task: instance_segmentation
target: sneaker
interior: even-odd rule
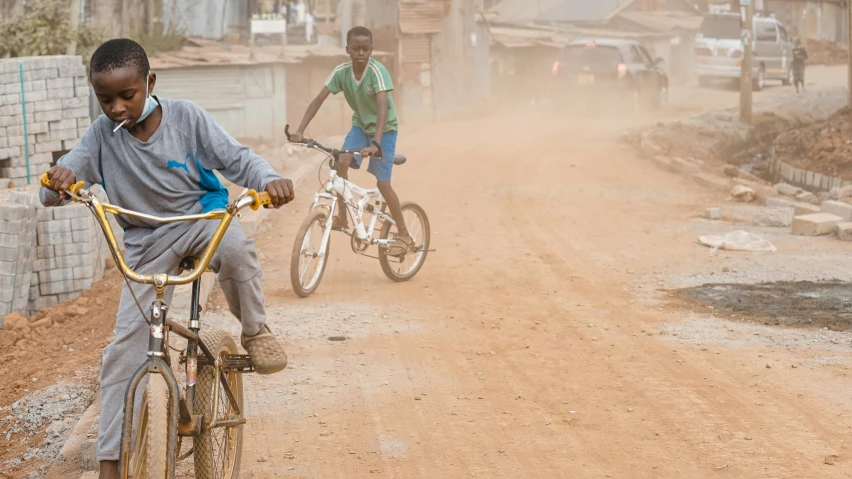
[[[283,347],[272,333],[268,326],[264,325],[256,335],[251,336],[241,335],[241,344],[248,352],[255,367],[255,372],[262,375],[272,374],[280,371],[286,368],[288,360]]]

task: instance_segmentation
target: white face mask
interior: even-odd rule
[[[138,124],[143,121],[156,109],[159,104],[156,99],[151,96],[148,88],[149,84],[150,72],[146,77],[146,99],[142,114],[137,121]]]

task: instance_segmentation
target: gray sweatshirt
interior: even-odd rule
[[[131,210],[163,217],[202,213],[224,208],[228,202],[228,192],[212,171],[217,171],[237,185],[263,191],[268,182],[282,178],[272,167],[249,148],[238,143],[204,110],[190,101],[158,99],[162,107],[162,123],[147,142],[139,141],[123,129],[113,133],[114,123],[104,115],[100,116],[85,133],[79,144],[56,163],[75,172],[78,181],[84,181],[86,185],[101,184],[109,196],[111,203]],[[124,216],[117,216],[118,224],[125,229],[124,243],[130,255],[149,249],[155,244],[172,242],[190,225],[184,224],[159,225]],[[42,187],[39,198],[46,207],[63,205],[57,192]],[[145,253],[161,254],[165,247],[156,247]]]

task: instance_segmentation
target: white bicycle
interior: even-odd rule
[[[344,203],[354,227],[353,231],[339,230],[351,237],[351,246],[354,253],[378,259],[386,276],[394,282],[408,281],[420,271],[430,250],[430,228],[427,216],[423,208],[413,202],[402,202],[401,208],[408,231],[413,240],[410,247],[396,240],[396,223],[387,210],[387,205],[378,189],[364,189],[339,176],[337,172],[337,163],[341,154],[358,154],[360,150],[340,150],[326,147],[313,140],[306,139],[302,142],[294,144],[321,151],[327,154],[330,173],[321,190],[316,193],[308,215],[298,232],[291,256],[291,283],[297,295],[302,298],[310,296],[318,288],[328,262],[333,219],[340,200]],[[407,161],[403,155],[395,155],[394,165],[401,165]],[[370,256],[367,252],[372,245],[378,246],[378,257]],[[376,145],[379,149],[378,158],[382,156],[381,147]],[[286,137],[290,138],[289,131],[285,129]],[[365,221],[365,215],[369,215],[369,222]]]

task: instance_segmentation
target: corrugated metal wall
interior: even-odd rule
[[[163,22],[166,28],[172,27],[186,34],[186,35],[213,39],[219,39],[227,33],[230,25],[247,27],[249,15],[248,8],[248,2],[243,0],[163,0]]]
[[[841,44],[846,42],[846,7],[832,2],[791,0],[765,0],[766,9],[775,14],[776,18],[783,22],[790,32],[806,38],[834,41]]]
[[[187,99],[193,101],[209,112],[234,137],[243,138],[274,139],[281,136],[287,121],[287,100],[285,64],[269,64],[254,66],[228,66],[177,68],[159,71],[155,94],[161,97],[177,99]]]

